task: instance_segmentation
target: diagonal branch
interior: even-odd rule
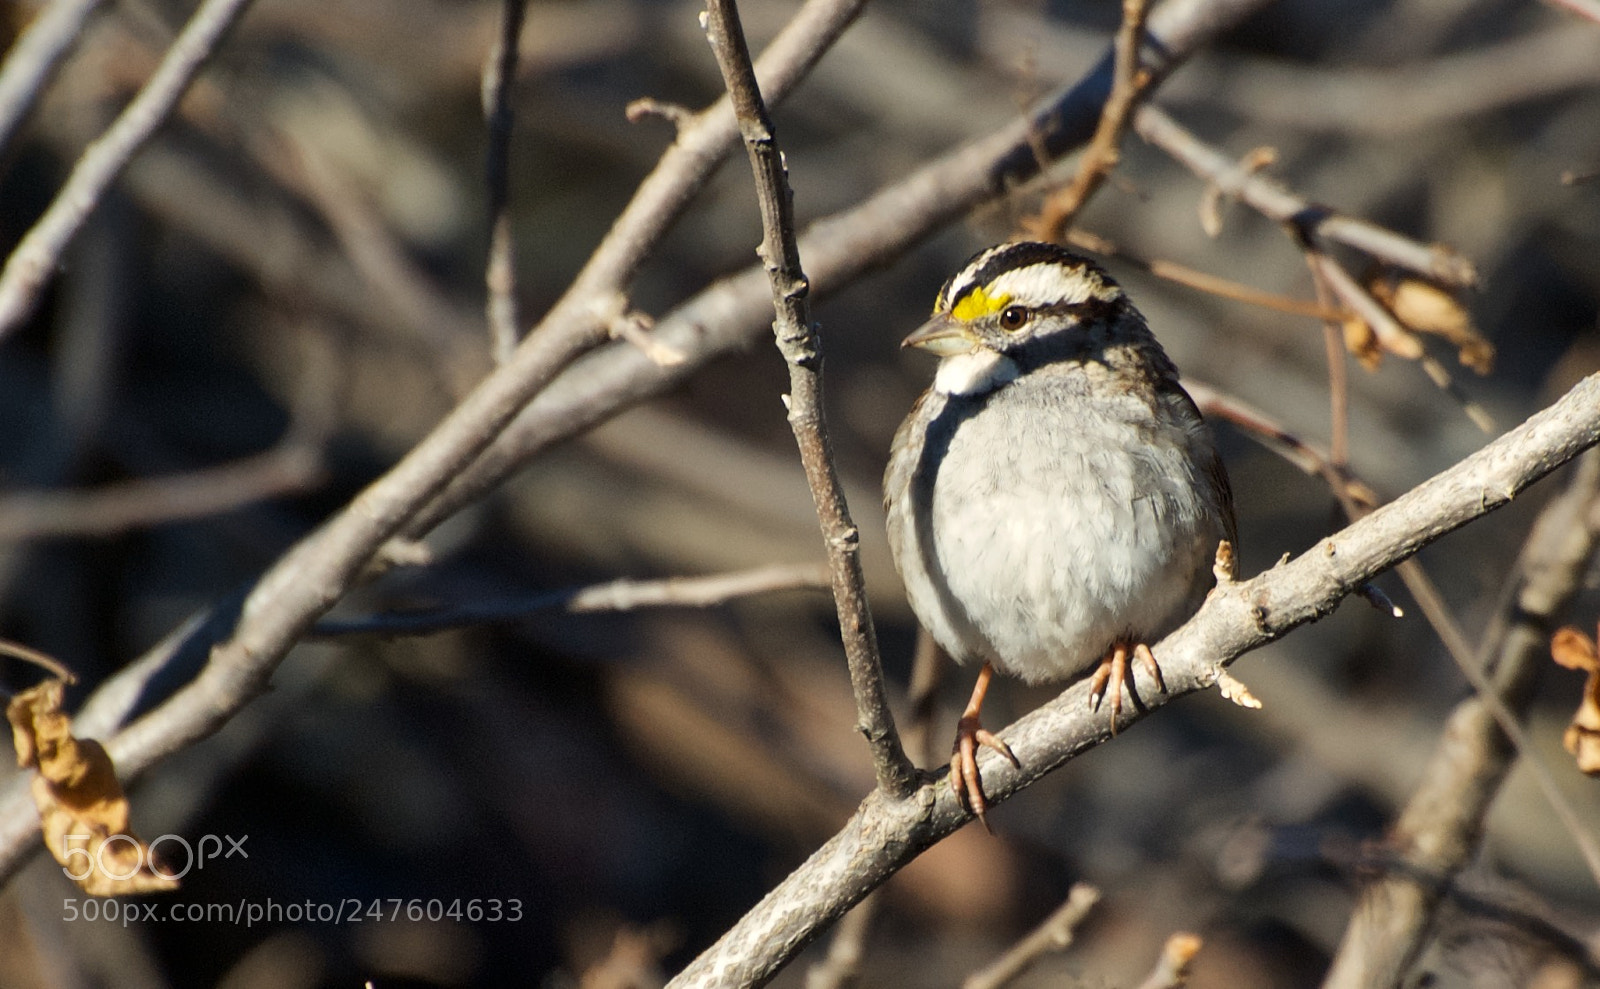
[[[1486,814],[1518,755],[1495,713],[1482,695],[1462,700],[1448,720],[1421,784],[1403,809],[1390,838],[1397,861],[1383,876],[1363,891],[1324,984],[1327,989],[1398,984],[1423,942],[1437,907],[1457,873],[1468,864],[1480,845]],[[1495,659],[1488,673],[1503,705],[1519,714],[1527,707],[1538,672],[1545,666],[1550,635],[1579,588],[1600,543],[1600,454],[1591,453],[1582,459],[1566,492],[1546,506],[1524,546],[1513,587],[1480,652]]]
[[[708,33],[735,110],[754,173],[764,235],[758,251],[770,279],[776,318],[773,328],[789,371],[788,415],[816,507],[830,563],[833,591],[857,707],[858,727],[870,744],[879,789],[893,797],[904,797],[912,791],[918,775],[903,750],[888,701],[859,552],[859,533],[852,521],[835,464],[822,403],[822,360],[819,340],[808,309],[809,284],[802,269],[795,236],[792,192],[770,118],[758,88],[734,0],[709,0]]]
[[[1140,53],[1149,7],[1149,0],[1123,0],[1122,23],[1113,43],[1113,83],[1098,124],[1071,183],[1045,200],[1039,216],[1027,225],[1029,234],[1039,240],[1058,242],[1063,239],[1074,218],[1119,163],[1121,144],[1129,125],[1132,112],[1150,91],[1155,79],[1154,75],[1140,71]]]
[[[34,224],[0,270],[0,340],[19,327],[33,311],[40,291],[59,265],[62,254],[98,204],[107,189],[141,147],[168,118],[189,84],[251,0],[205,0],[186,24],[144,87],[103,135],[86,149],[66,182],[38,222]]]
[[[1195,617],[1157,646],[1168,693],[1159,693],[1147,678],[1140,685],[1146,708],[1123,711],[1119,731],[1180,696],[1210,687],[1237,657],[1330,613],[1344,596],[1438,538],[1503,505],[1545,475],[1600,440],[1600,376],[1583,379],[1559,401],[1459,463],[1295,557],[1250,580],[1219,586]],[[903,801],[870,794],[847,824],[670,984],[678,988],[763,984],[824,927],[922,851],[970,820],[943,779],[934,779]],[[997,756],[986,757],[982,769],[991,804],[1008,798],[1069,760],[1112,738],[1107,719],[1088,708],[1088,681],[1078,681],[1053,700],[1010,726],[1004,735],[1022,764],[1019,770]]]
[[[6,55],[0,74],[0,149],[8,145],[18,129],[83,31],[89,19],[105,0],[55,0],[36,15]]]
[[[1391,263],[1455,287],[1473,287],[1478,280],[1472,263],[1443,244],[1424,245],[1394,232],[1305,199],[1272,179],[1228,158],[1192,134],[1156,106],[1145,105],[1135,113],[1134,128],[1145,141],[1156,146],[1227,195],[1239,199],[1268,218],[1301,231],[1308,239],[1313,236],[1336,241]]]

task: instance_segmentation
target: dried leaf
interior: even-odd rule
[[[1369,279],[1369,290],[1406,327],[1417,332],[1439,336],[1457,347],[1460,362],[1482,375],[1492,370],[1495,354],[1495,347],[1481,336],[1473,325],[1469,313],[1454,293],[1436,284],[1420,278],[1391,273]]]
[[[40,815],[46,847],[85,892],[99,897],[175,889],[178,882],[153,870],[149,848],[128,829],[129,808],[108,753],[98,741],[73,737],[69,718],[61,709],[64,684],[52,678],[14,697],[6,708],[20,767],[39,770],[31,788]]]
[[[1594,640],[1575,628],[1567,627],[1558,630],[1552,638],[1551,647],[1553,657],[1557,663],[1567,668],[1587,671],[1588,675],[1579,708],[1563,737],[1563,745],[1575,758],[1578,767],[1582,772],[1592,775],[1600,774],[1600,660]]]
[[[1570,669],[1592,672],[1600,670],[1600,659],[1595,642],[1576,627],[1568,626],[1557,630],[1552,637],[1551,648],[1553,657],[1558,664]]]
[[[1342,325],[1345,347],[1368,371],[1374,370],[1381,364],[1383,353],[1376,333],[1370,324],[1357,314],[1352,313],[1344,319]]]

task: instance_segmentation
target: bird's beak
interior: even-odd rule
[[[916,347],[930,352],[940,357],[954,356],[973,352],[979,345],[978,341],[970,332],[967,323],[953,319],[945,314],[937,314],[902,341],[902,347]]]

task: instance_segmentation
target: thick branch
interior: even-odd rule
[[[1480,845],[1486,815],[1518,753],[1483,699],[1475,696],[1460,703],[1449,718],[1421,785],[1401,812],[1390,839],[1398,856],[1386,875],[1363,891],[1324,985],[1328,989],[1398,984],[1422,945],[1435,911],[1457,873],[1469,863]],[[1600,455],[1591,453],[1583,459],[1566,493],[1544,509],[1523,550],[1515,588],[1480,651],[1494,658],[1491,676],[1505,706],[1520,715],[1530,700],[1538,672],[1546,665],[1551,633],[1578,590],[1600,542]]]
[[[1235,658],[1331,612],[1345,595],[1434,540],[1499,507],[1551,471],[1600,440],[1600,374],[1583,380],[1557,403],[1449,469],[1301,554],[1250,580],[1225,585],[1214,592],[1196,616],[1156,646],[1168,692],[1160,694],[1147,678],[1140,685],[1147,709],[1125,709],[1119,731],[1175,698],[1209,687]],[[678,988],[763,984],[820,930],[920,852],[970,820],[942,777],[923,785],[908,800],[894,801],[874,793],[844,827],[670,984]],[[981,767],[991,804],[1006,799],[1072,758],[1112,737],[1106,718],[1088,706],[1089,684],[1082,680],[1007,729],[1004,735],[1022,764],[1019,770],[997,756],[986,756]]]
[[[859,554],[859,534],[851,518],[834,460],[822,403],[822,363],[819,338],[809,316],[808,287],[796,243],[791,189],[769,115],[760,95],[734,0],[712,0],[708,5],[708,33],[736,112],[755,178],[764,234],[759,250],[772,287],[777,344],[789,369],[788,415],[816,507],[830,564],[834,597],[857,707],[858,727],[870,744],[879,789],[898,798],[910,794],[918,773],[903,751],[890,709]]]

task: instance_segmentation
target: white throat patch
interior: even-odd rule
[[[934,381],[934,388],[942,394],[969,397],[985,394],[1018,377],[1019,371],[1015,363],[1005,355],[986,349],[980,349],[973,352],[944,358],[939,364]]]

